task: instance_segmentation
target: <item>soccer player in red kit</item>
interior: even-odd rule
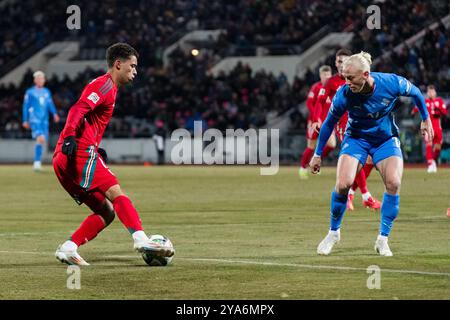
[[[116,214],[131,234],[134,241],[134,249],[140,252],[152,252],[157,255],[169,257],[174,254],[173,249],[158,244],[150,240],[144,232],[139,215],[129,198],[123,193],[116,177],[107,167],[101,155],[105,158],[106,153],[98,150],[105,129],[113,114],[117,92],[119,87],[132,81],[136,75],[138,54],[134,48],[124,43],[116,43],[107,49],[106,56],[108,67],[107,73],[91,81],[84,89],[80,98],[70,109],[65,126],[59,137],[53,158],[53,167],[59,182],[78,204],[84,203],[92,210],[92,214],[87,217],[69,239],[57,248],[55,255],[59,261],[72,265],[89,265],[77,252],[78,247],[95,238],[97,234],[112,222]]]
[[[346,83],[346,82],[342,75],[342,70],[344,59],[352,55],[350,50],[344,48],[337,51],[335,63],[338,73],[331,77],[320,91],[315,105],[311,128],[317,132],[328,113],[332,100],[338,89]],[[368,189],[366,180],[374,166],[369,155],[369,157],[365,165],[356,176],[353,184],[348,194],[347,209],[350,210],[354,210],[353,200],[355,191],[359,186],[363,199],[362,202],[365,207],[377,210],[381,208],[381,203],[371,195]],[[344,135],[348,119],[347,111],[339,121],[335,128],[335,132],[339,141],[342,142]],[[322,155],[324,157],[331,151],[328,146],[324,148]]]
[[[307,146],[303,152],[300,164],[299,175],[300,179],[308,179],[308,166],[312,156],[313,156],[316,145],[318,134],[316,131],[311,130],[312,118],[316,101],[320,90],[321,90],[326,82],[332,75],[332,70],[330,66],[324,65],[319,68],[319,73],[320,81],[313,84],[310,90],[306,101],[306,105],[308,109],[309,113],[307,124],[307,129],[306,133],[307,141]],[[327,145],[330,149],[334,148],[336,143],[334,135],[331,135]]]
[[[425,100],[428,112],[429,112],[432,122],[433,129],[435,133],[433,140],[430,140],[425,137],[425,147],[426,145],[425,155],[428,167],[427,172],[429,173],[433,173],[437,172],[437,161],[440,154],[443,141],[443,133],[441,125],[441,118],[446,116],[447,112],[446,106],[442,98],[437,96],[436,90],[434,85],[427,85],[427,99]],[[418,113],[418,109],[416,106],[413,110],[413,114]]]

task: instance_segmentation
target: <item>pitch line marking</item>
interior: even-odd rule
[[[260,261],[238,260],[221,259],[201,258],[182,258],[176,257],[176,260],[181,260],[201,262],[207,262],[230,263],[256,265],[274,266],[287,267],[291,267],[313,269],[329,269],[333,270],[354,271],[362,271],[366,272],[368,268],[362,268],[342,266],[330,266],[312,265],[304,264],[282,263],[268,262]],[[450,278],[450,273],[420,271],[414,270],[387,269],[381,268],[382,272],[396,273],[415,274],[422,275],[445,276],[449,276]],[[109,256],[105,256],[105,258],[122,258],[126,259],[130,258],[134,258],[137,256],[125,255],[111,255]]]
[[[269,266],[290,267],[310,269],[338,270],[345,271],[362,271],[366,272],[368,268],[363,268],[343,266],[310,265],[308,264],[281,263],[260,261],[240,260],[219,259],[209,258],[187,258],[177,257],[176,260],[182,260],[200,262],[215,262],[225,264],[230,264],[234,263],[236,264],[259,265]],[[412,270],[390,269],[382,268],[381,272],[410,274],[440,276],[446,276],[450,277],[450,273],[442,272],[432,272]],[[0,251],[0,254],[4,253],[7,254],[23,254],[46,255],[53,255],[53,252],[8,251]],[[139,255],[108,255],[103,258],[117,258],[130,259],[139,257]],[[104,264],[96,264],[100,266]]]

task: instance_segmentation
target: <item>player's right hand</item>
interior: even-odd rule
[[[107,161],[108,163],[108,157],[105,149],[101,148],[98,148],[97,153],[98,151],[98,153],[101,157],[106,165]]]
[[[311,159],[309,165],[311,169],[311,173],[316,174],[320,172],[321,162],[321,157],[319,156],[314,155]]]
[[[313,135],[311,134],[315,132],[319,133],[321,125],[321,122],[319,121],[317,122],[313,122],[310,127],[310,134]]]
[[[75,157],[76,149],[77,149],[77,145],[76,141],[75,136],[69,136],[65,138],[62,147],[62,152],[67,155],[68,159],[71,160]]]

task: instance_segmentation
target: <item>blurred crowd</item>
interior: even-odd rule
[[[222,73],[214,78],[208,71],[216,61],[226,55],[243,53],[242,49],[263,46],[270,48],[285,46],[294,48],[294,53],[303,52],[308,44],[308,39],[324,26],[335,31],[350,31],[356,33],[351,46],[354,51],[366,50],[376,58],[391,50],[398,44],[450,12],[449,4],[432,1],[420,1],[401,3],[390,1],[379,2],[382,14],[381,29],[368,30],[366,26],[366,8],[372,1],[327,0],[286,1],[240,0],[228,1],[208,0],[171,0],[133,1],[131,6],[128,1],[106,0],[101,2],[77,1],[83,16],[81,29],[69,31],[65,27],[67,14],[62,14],[71,3],[64,1],[37,0],[30,2],[12,1],[0,8],[0,70],[26,58],[27,53],[42,47],[51,41],[69,39],[80,41],[83,49],[98,48],[104,49],[114,42],[128,42],[140,52],[138,77],[133,84],[120,91],[114,116],[105,135],[140,137],[148,136],[162,126],[168,131],[181,127],[192,129],[194,120],[202,121],[205,128],[212,127],[220,129],[260,127],[278,115],[304,102],[310,86],[318,79],[316,70],[309,70],[302,79],[296,77],[290,85],[285,75],[251,70],[248,66],[240,64],[228,74]],[[439,91],[450,92],[449,31],[441,24],[436,30],[427,32],[424,40],[391,55],[382,58],[374,65],[376,70],[404,75],[423,88],[426,84],[434,83]],[[21,107],[25,90],[32,85],[31,69],[19,86],[0,86],[0,130],[4,136],[20,137],[27,134],[21,128]],[[53,93],[54,101],[63,120],[85,85],[103,71],[88,69],[74,79],[49,79],[46,85]],[[163,66],[163,53],[165,48],[191,29],[225,29],[215,45],[196,56],[178,49],[172,52],[169,65]],[[292,129],[304,128],[306,119],[303,113],[296,112],[293,118]],[[325,61],[334,67],[334,56]],[[59,131],[61,125],[53,125],[53,131]]]

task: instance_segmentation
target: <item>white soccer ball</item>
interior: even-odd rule
[[[166,266],[170,264],[173,259],[174,256],[170,257],[162,257],[149,252],[143,252],[142,256],[145,262],[150,266]],[[149,238],[150,240],[160,244],[164,246],[167,246],[173,248],[173,245],[169,238],[166,237],[162,235],[151,235]]]

